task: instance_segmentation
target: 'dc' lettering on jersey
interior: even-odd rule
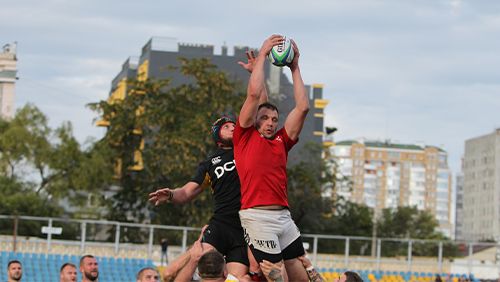
[[[223,176],[226,171],[233,171],[235,168],[235,162],[233,159],[232,161],[224,163],[223,165],[218,166],[214,169],[214,173],[215,173],[218,179],[219,179]]]

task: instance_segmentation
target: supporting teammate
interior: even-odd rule
[[[286,167],[288,152],[297,142],[309,109],[309,101],[302,79],[298,62],[300,55],[296,43],[292,40],[295,56],[289,67],[291,71],[294,89],[295,106],[287,117],[283,128],[277,131],[278,121],[278,112],[277,107],[269,103],[261,104],[261,93],[265,90],[264,77],[264,63],[272,47],[279,44],[283,41],[283,36],[274,35],[265,40],[256,59],[249,81],[246,99],[242,107],[236,126],[234,134],[235,158],[241,184],[241,204],[240,219],[245,232],[246,240],[255,258],[260,262],[264,260],[277,263],[283,260],[290,281],[308,281],[308,277],[298,257],[305,255],[299,230],[292,219],[288,207]]]
[[[218,149],[215,153],[200,164],[196,176],[182,187],[177,189],[163,188],[149,194],[149,201],[157,205],[165,202],[186,203],[202,192],[202,185],[206,175],[210,177],[215,207],[214,214],[204,235],[203,247],[205,251],[215,248],[226,257],[228,272],[235,276],[241,281],[248,281],[248,260],[245,242],[238,213],[240,209],[240,181],[234,163],[233,146],[232,142],[235,122],[227,117],[222,117],[212,124],[212,136]],[[190,279],[196,268],[197,262],[190,259],[191,255],[188,250],[165,268],[164,277],[180,281]],[[255,58],[253,51],[246,52],[248,63],[237,62],[251,74],[254,66]],[[262,103],[267,101],[267,93],[265,89],[260,95]]]
[[[164,188],[150,194],[149,200],[157,205],[163,202],[170,202],[178,204],[189,202],[203,191],[202,185],[207,177],[211,185],[215,207],[213,215],[203,236],[203,250],[209,250],[215,248],[226,257],[228,271],[242,281],[247,273],[249,264],[242,230],[238,214],[240,207],[240,185],[234,162],[232,139],[234,128],[234,121],[228,117],[221,117],[212,124],[212,135],[218,149],[200,164],[194,177],[182,187],[176,189]],[[185,267],[190,267],[193,273],[196,267],[196,263],[188,263]]]

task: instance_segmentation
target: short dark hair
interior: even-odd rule
[[[21,265],[22,267],[22,263],[18,260],[12,260],[8,262],[7,269],[9,268],[11,264],[17,263]]]
[[[66,266],[70,266],[75,268],[76,270],[76,266],[74,264],[67,262],[68,263],[64,263],[61,267],[60,270],[60,274]]]
[[[141,279],[141,277],[144,271],[148,270],[152,270],[156,272],[157,274],[158,272],[155,268],[151,267],[145,267],[140,270],[139,271],[137,274],[136,278],[137,280]]]
[[[261,104],[258,107],[258,112],[261,108],[265,108],[269,109],[274,110],[278,113],[279,116],[279,112],[277,106],[274,105],[274,104],[267,102],[265,102]]]
[[[360,277],[358,273],[351,271],[347,271],[343,274],[346,275],[346,282],[363,282],[362,278]]]
[[[214,250],[210,250],[201,257],[198,263],[198,269],[200,277],[205,279],[216,278],[222,278],[224,273],[225,261],[223,256],[218,251]]]
[[[84,265],[83,264],[84,259],[87,258],[96,258],[92,255],[85,255],[81,257],[80,260],[80,266]]]

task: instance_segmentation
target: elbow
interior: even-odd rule
[[[307,115],[310,109],[308,102],[307,104],[302,106],[297,109],[305,115]]]
[[[247,97],[252,99],[259,100],[261,95],[261,89],[258,87],[249,87],[247,93]]]
[[[176,275],[175,271],[174,271],[170,268],[167,266],[163,272],[164,281],[173,281],[175,279]]]

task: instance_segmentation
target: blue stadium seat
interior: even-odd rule
[[[62,264],[70,262],[78,266],[80,257],[75,255],[59,254],[19,253],[2,251],[0,261],[5,266],[11,259],[19,259],[23,264],[23,280],[33,282],[50,282],[59,280],[59,271]],[[138,259],[120,258],[116,259],[113,257],[98,257],[100,273],[99,282],[135,281],[135,274],[142,268],[148,266],[154,267],[154,263],[150,260],[144,259]],[[2,267],[0,270],[0,277],[6,277],[6,270]],[[78,281],[81,281],[81,275],[78,271]]]

